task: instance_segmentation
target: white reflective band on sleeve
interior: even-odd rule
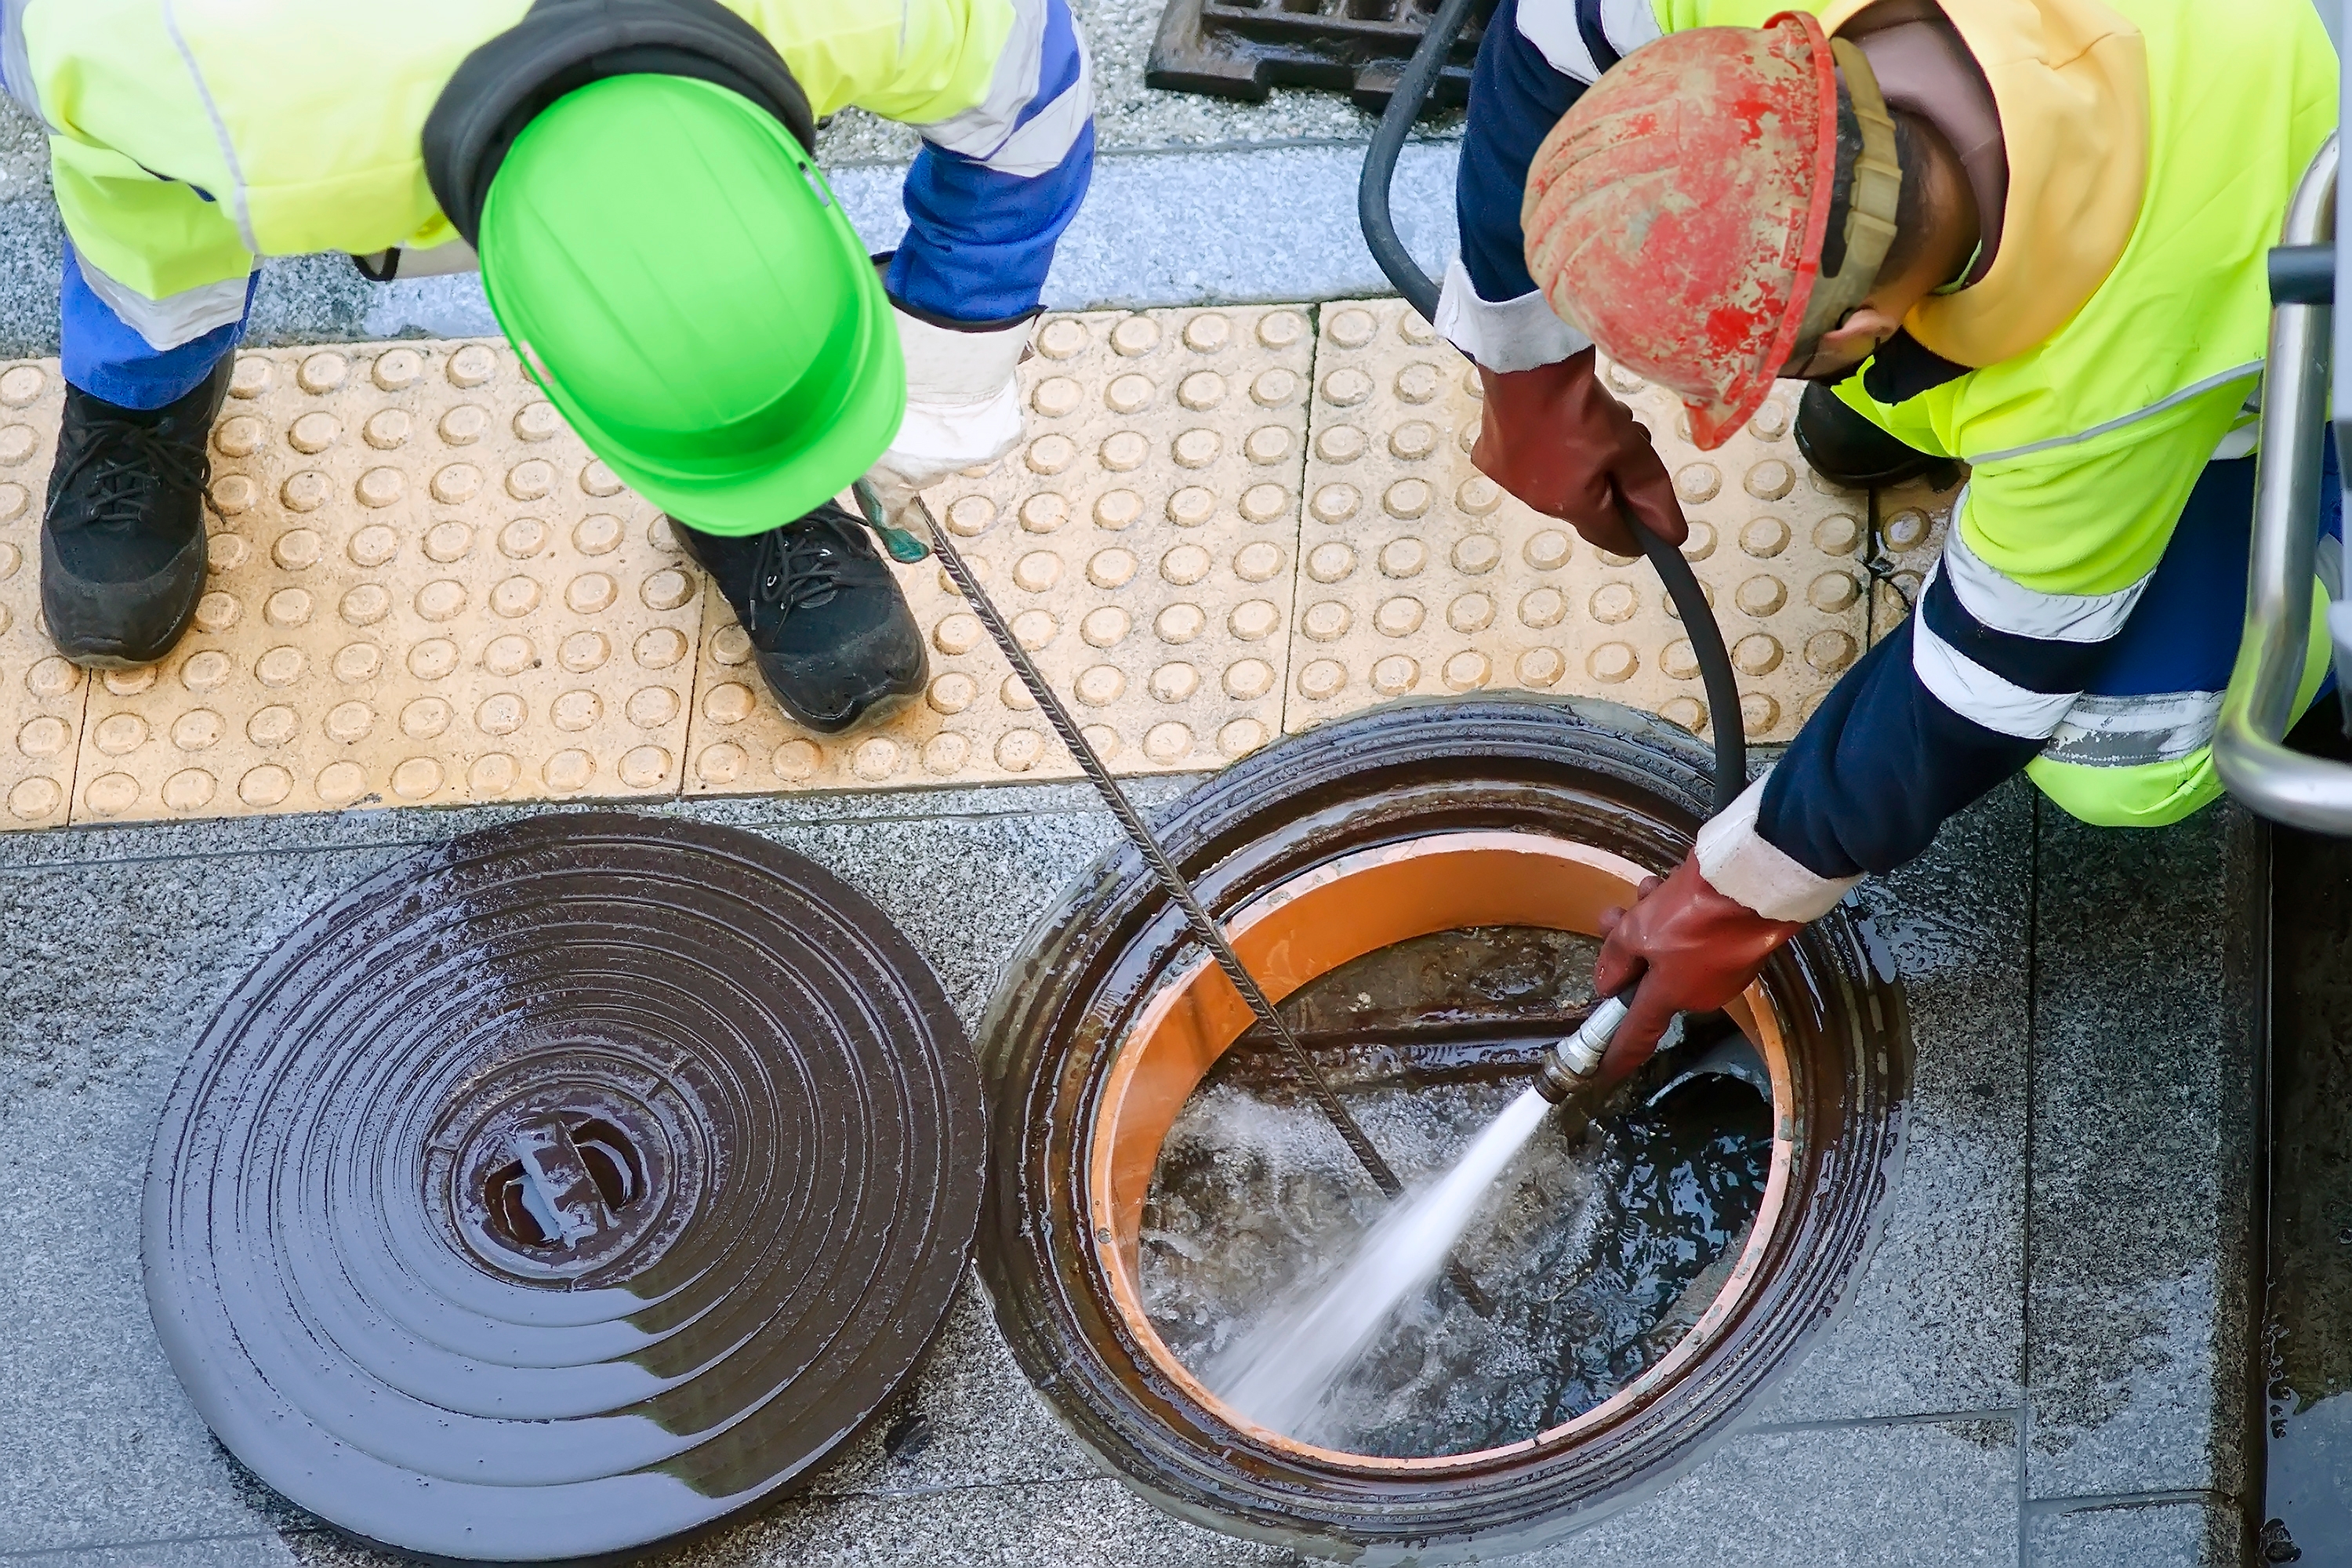
[[[1073,32],[1078,57],[1078,73],[1070,86],[1024,124],[1016,122],[1040,89],[1048,0],[1013,0],[1015,21],[983,101],[949,119],[920,128],[926,141],[974,160],[994,172],[1032,178],[1056,168],[1079,136],[1093,112],[1091,62],[1083,36]]]
[[[1537,48],[1554,70],[1587,85],[1596,80],[1601,72],[1583,37],[1577,16],[1576,0],[1521,0],[1517,11],[1517,31]]]
[[[1662,36],[1651,0],[1601,0],[1600,8],[1603,35],[1622,57]]]
[[[2210,742],[2225,693],[2219,691],[2189,691],[2116,697],[2085,693],[2074,703],[2042,751],[2042,756],[2055,762],[2095,767],[2138,766],[2179,761]]]
[[[1952,711],[1991,731],[2021,739],[2046,740],[2058,726],[2081,694],[2075,692],[2041,693],[2019,687],[1959,653],[1935,632],[1922,614],[1913,616],[1913,670],[1923,685]]]
[[[1938,571],[1948,571],[1960,605],[1980,624],[1991,630],[2039,639],[2082,644],[2104,642],[2119,634],[2150,578],[2107,594],[2082,595],[2042,593],[2020,584],[1976,555],[1965,540],[1963,527],[1949,528]],[[1952,513],[1957,520],[1965,514],[1967,498],[1965,489]]]
[[[1732,805],[1700,827],[1694,851],[1701,875],[1717,891],[1769,919],[1801,922],[1814,921],[1836,905],[1862,878],[1832,879],[1819,876],[1760,837],[1755,826],[1769,773],[1753,782]]]
[[[217,328],[237,322],[244,316],[247,286],[247,279],[226,279],[158,300],[148,299],[103,273],[78,250],[74,256],[90,289],[126,325],[133,329],[154,351],[163,352],[181,346]]]
[[[2261,376],[2263,372],[2263,362],[2257,360],[2212,374],[2177,391],[2143,408],[2074,434],[2055,437],[2013,447],[1961,456],[1972,466],[1981,466],[2086,442],[2153,416],[2224,385]]]
[[[24,31],[25,16],[33,0],[0,0],[0,80],[4,80],[9,96],[54,133],[56,127],[48,122],[39,102]]]
[[[1433,325],[1438,332],[1475,363],[1496,372],[1507,373],[1535,369],[1564,360],[1590,346],[1592,340],[1556,315],[1539,289],[1500,303],[1486,301],[1477,293],[1458,257],[1448,265]]]

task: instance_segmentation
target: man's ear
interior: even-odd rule
[[[1889,314],[1873,300],[1866,300],[1839,325],[1820,339],[1817,353],[1843,357],[1851,354],[1857,358],[1864,357],[1901,329],[1901,317]]]

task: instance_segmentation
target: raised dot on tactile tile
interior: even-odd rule
[[[1484,594],[1469,594],[1455,597],[1448,605],[1446,614],[1448,625],[1455,631],[1466,635],[1485,629],[1494,619],[1495,607],[1492,600]]]
[[[1411,461],[1428,457],[1437,445],[1437,430],[1426,421],[1412,420],[1399,426],[1391,434],[1388,444],[1391,454],[1402,459]]]
[[[1786,433],[1790,422],[1787,407],[1777,400],[1768,399],[1758,410],[1749,422],[1748,427],[1751,433],[1762,439],[1776,439]]]
[[[1011,772],[1021,773],[1033,768],[1044,754],[1044,739],[1034,731],[1024,728],[1008,731],[999,738],[994,748],[995,760],[1000,766]]]
[[[1284,552],[1276,544],[1262,540],[1244,544],[1233,557],[1234,571],[1241,580],[1253,584],[1269,582],[1283,570],[1286,559]]]
[[[405,479],[398,469],[380,467],[363,472],[354,487],[355,497],[364,506],[373,509],[388,507],[399,501],[404,493]],[[436,497],[446,500],[461,500],[465,497],[445,494],[445,482],[451,470],[446,469],[434,478],[433,487]],[[288,495],[288,504],[297,510],[315,510],[314,506],[299,506]]]
[[[1549,587],[1539,587],[1522,596],[1517,608],[1517,616],[1522,624],[1532,628],[1542,629],[1558,624],[1566,616],[1566,600],[1558,590]]]
[[[298,512],[308,512],[319,510],[329,500],[330,489],[326,476],[314,470],[303,470],[289,476],[282,483],[279,489],[281,502],[289,510]]]
[[[38,397],[46,383],[45,374],[37,365],[19,364],[0,374],[0,403],[11,407],[25,407]]]
[[[1222,727],[1218,733],[1218,748],[1229,760],[1244,756],[1264,745],[1269,737],[1266,726],[1256,719],[1242,718],[1232,721]]]
[[[562,667],[572,673],[585,673],[603,667],[610,659],[612,649],[610,642],[602,633],[591,630],[581,630],[568,635],[560,645],[558,658]]]
[[[1179,722],[1168,721],[1152,726],[1145,735],[1143,748],[1148,757],[1163,764],[1175,763],[1189,754],[1192,746],[1192,737],[1189,728]]]
[[[579,472],[579,489],[591,497],[602,499],[618,494],[623,487],[619,479],[609,467],[599,460],[591,459]]]
[[[1160,567],[1160,576],[1170,584],[1181,586],[1196,584],[1206,576],[1213,563],[1209,552],[1199,545],[1184,544],[1171,550],[1162,557]]]
[[[1354,486],[1346,484],[1329,484],[1318,488],[1310,504],[1310,509],[1318,521],[1334,524],[1346,521],[1360,509],[1361,494]]]
[[[301,678],[306,661],[301,650],[290,646],[279,646],[268,650],[256,661],[255,675],[265,687],[281,689],[291,685]]]
[[[1327,404],[1342,407],[1352,406],[1362,402],[1370,395],[1374,384],[1370,376],[1361,370],[1352,367],[1344,367],[1327,374],[1322,384],[1322,395]]]
[[[1548,689],[1558,682],[1566,670],[1566,658],[1559,649],[1547,647],[1529,649],[1520,654],[1515,668],[1515,678],[1520,686]]]
[[[1157,347],[1161,340],[1161,330],[1158,321],[1147,316],[1131,315],[1118,322],[1111,332],[1111,345],[1122,356],[1141,356]]]
[[[1050,418],[1065,416],[1075,412],[1083,401],[1083,390],[1076,380],[1065,376],[1053,376],[1041,381],[1031,394],[1031,406],[1040,416]]]
[[[1126,676],[1113,665],[1097,665],[1086,669],[1077,678],[1074,689],[1080,700],[1091,706],[1104,706],[1115,700],[1123,693],[1126,684]]]
[[[1101,444],[1097,457],[1103,467],[1116,472],[1128,472],[1140,467],[1150,454],[1150,443],[1139,433],[1129,431],[1114,433]]]
[[[960,498],[947,507],[944,521],[950,531],[961,537],[977,537],[995,521],[996,504],[987,496],[971,495]]]
[[[425,697],[412,700],[404,707],[398,720],[399,727],[404,733],[413,739],[426,740],[435,738],[446,731],[453,715],[449,703],[439,697]]]
[[[1229,632],[1243,641],[1258,641],[1273,634],[1281,625],[1281,611],[1273,602],[1264,599],[1251,599],[1235,605],[1228,615],[1227,622]]]
[[[247,739],[257,746],[271,747],[284,743],[293,736],[299,725],[299,717],[291,707],[274,703],[257,710],[248,718],[246,727]]]
[[[1222,437],[1213,430],[1192,429],[1179,434],[1171,447],[1171,455],[1180,466],[1193,468],[1205,467],[1215,459],[1222,448]]]
[[[1763,693],[1751,692],[1743,695],[1740,704],[1744,725],[1749,736],[1758,735],[1770,731],[1780,720],[1781,708],[1776,700]]]
[[[1371,668],[1370,679],[1374,689],[1385,695],[1395,696],[1411,691],[1420,681],[1420,666],[1415,659],[1404,655],[1391,655],[1377,660]]]
[[[459,651],[454,640],[436,637],[414,645],[407,657],[405,665],[412,675],[421,679],[436,679],[446,676],[456,668],[459,660]]]
[[[517,575],[505,578],[492,588],[488,600],[489,608],[500,617],[512,619],[529,614],[537,608],[541,599],[541,587],[536,581],[527,576]]]
[[[1328,700],[1344,689],[1347,681],[1346,667],[1332,659],[1317,659],[1308,662],[1300,669],[1297,679],[1297,687],[1302,695],[1317,700]]]
[[[1826,613],[1843,611],[1859,597],[1860,588],[1854,577],[1847,573],[1835,571],[1822,574],[1812,580],[1807,590],[1808,600],[1817,609]]]
[[[125,669],[113,669],[103,672],[102,680],[108,690],[117,696],[137,695],[153,687],[156,678],[156,668],[149,665]]]
[[[1523,557],[1529,565],[1540,570],[1555,570],[1569,559],[1572,551],[1570,536],[1564,531],[1554,530],[1543,530],[1531,536],[1523,547]]]
[[[1276,671],[1270,663],[1259,658],[1244,658],[1227,668],[1221,682],[1227,695],[1237,700],[1254,700],[1272,690],[1276,679]]]
[[[1026,591],[1035,593],[1044,592],[1053,587],[1060,579],[1064,567],[1061,555],[1050,551],[1034,551],[1024,553],[1015,563],[1013,574],[1014,584]]]
[[[1794,486],[1795,475],[1790,464],[1777,458],[1770,458],[1751,466],[1745,476],[1744,486],[1750,494],[1763,500],[1777,500],[1787,495]]]
[[[1620,683],[1631,678],[1639,668],[1639,658],[1633,648],[1625,643],[1613,641],[1601,644],[1589,653],[1585,661],[1588,673],[1595,679],[1607,684]]]
[[[538,664],[537,648],[529,637],[517,634],[508,634],[494,638],[485,647],[482,657],[484,667],[496,675],[511,676]]]
[[[21,754],[34,758],[46,758],[62,753],[72,738],[72,731],[63,720],[53,715],[42,715],[26,721],[17,733],[16,746]]]
[[[497,355],[481,344],[469,344],[460,348],[449,357],[446,370],[446,377],[451,384],[461,388],[470,388],[488,381],[496,373],[498,366]]]
[[[446,463],[433,477],[433,499],[447,505],[457,505],[463,500],[473,500],[482,487],[482,470],[469,463]],[[393,472],[390,468],[380,468],[373,472]],[[541,489],[540,496],[547,496],[546,489]],[[530,496],[519,496],[523,500],[530,500]]]
[[[966,613],[956,613],[944,617],[934,628],[932,641],[940,651],[952,656],[966,653],[978,645],[985,630],[977,617]]]
[[[1759,558],[1771,558],[1782,552],[1790,541],[1790,529],[1780,518],[1765,516],[1753,519],[1741,528],[1739,542],[1742,550],[1748,554]]]
[[[693,595],[695,579],[683,571],[666,569],[649,574],[640,585],[639,598],[646,606],[656,611],[667,611],[684,604]]]
[[[872,736],[861,742],[852,753],[851,771],[868,783],[879,783],[898,772],[903,763],[903,752],[897,742],[883,736]]]
[[[1486,574],[1499,563],[1502,552],[1500,542],[1492,535],[1472,533],[1457,540],[1450,554],[1454,569],[1465,574],[1474,575]]]
[[[593,760],[586,752],[576,749],[568,749],[551,755],[542,766],[542,777],[550,788],[558,792],[570,793],[585,788],[593,779],[594,769]]]
[[[520,695],[510,692],[499,692],[488,697],[478,705],[474,716],[474,726],[483,733],[499,736],[512,733],[522,727],[528,713],[527,706]],[[722,686],[718,691],[728,690]]]
[[[476,796],[491,797],[504,795],[513,788],[520,776],[520,766],[513,756],[502,752],[491,752],[478,758],[467,771],[467,786]]]
[[[1293,400],[1298,391],[1298,377],[1290,370],[1278,366],[1261,372],[1251,384],[1250,394],[1253,401],[1265,407],[1278,407]]]
[[[444,779],[444,771],[439,762],[430,757],[410,757],[396,764],[392,773],[390,782],[394,793],[404,799],[420,800],[430,796],[440,788]]]
[[[1328,462],[1341,463],[1351,462],[1361,457],[1367,448],[1367,440],[1362,431],[1351,426],[1341,425],[1325,427],[1317,437],[1316,447],[1317,455]]]
[[[508,494],[516,500],[530,500],[542,499],[552,491],[555,476],[552,465],[540,459],[531,459],[514,466],[507,474],[505,487]],[[461,500],[465,498],[442,495],[443,479],[457,468],[471,468],[464,465],[454,465],[435,476],[434,486],[436,497],[445,500]],[[474,482],[479,483],[478,473]]]
[[[566,585],[564,595],[566,605],[578,614],[594,614],[610,607],[617,599],[618,588],[614,579],[603,572],[587,572],[573,576]],[[518,615],[537,604],[538,585],[526,577],[509,578],[493,592],[493,608],[504,615]],[[509,610],[501,605],[499,596],[511,591],[511,601],[522,604],[522,609]],[[528,584],[528,601],[524,602],[523,590],[517,584]]]
[[[1132,621],[1127,611],[1117,606],[1108,605],[1090,610],[1080,622],[1080,634],[1083,640],[1096,648],[1109,648],[1124,639],[1131,628]]]
[[[943,731],[930,738],[921,749],[920,757],[925,770],[936,776],[947,776],[958,772],[969,763],[971,748],[968,737],[950,731]]]
[[[244,542],[234,535],[213,535],[208,541],[207,550],[208,559],[219,554],[233,554],[238,563],[243,560]],[[0,582],[13,577],[22,565],[22,553],[18,547],[10,543],[0,543]],[[224,542],[233,542],[224,549]]]
[[[424,553],[433,561],[445,564],[463,559],[471,548],[474,531],[469,525],[456,521],[443,521],[426,531],[423,542]]]
[[[376,717],[374,710],[364,701],[350,700],[336,705],[329,710],[322,726],[324,732],[331,739],[347,743],[362,739],[372,730]]]
[[[1425,605],[1417,598],[1407,595],[1398,595],[1382,602],[1373,616],[1375,628],[1384,636],[1398,637],[1410,635],[1420,627],[1425,616]]]
[[[238,798],[247,805],[265,809],[280,804],[291,795],[293,777],[288,770],[276,764],[262,764],[245,771],[237,784]]]
[[[1464,692],[1478,689],[1486,685],[1491,674],[1491,663],[1484,654],[1474,650],[1461,650],[1446,658],[1441,672],[1441,679],[1450,690]]]
[[[74,689],[82,679],[79,668],[62,658],[51,656],[37,660],[26,673],[26,683],[28,690],[37,697],[48,698],[61,696]]]
[[[395,347],[376,356],[371,368],[371,378],[379,388],[385,391],[400,391],[414,384],[422,374],[424,366],[423,357],[414,350]]]
[[[1406,537],[1391,540],[1383,545],[1378,557],[1381,573],[1391,578],[1409,578],[1421,573],[1427,564],[1428,550],[1419,538]]]
[[[1259,321],[1255,333],[1261,343],[1269,348],[1283,349],[1297,343],[1305,336],[1307,329],[1305,319],[1297,312],[1286,310],[1271,310]]]
[[[45,776],[23,779],[11,790],[7,798],[10,814],[23,821],[37,821],[54,815],[64,805],[64,791],[57,782]]]
[[[1211,490],[1200,486],[1186,486],[1173,492],[1167,502],[1166,510],[1170,521],[1182,527],[1195,527],[1206,522],[1216,513],[1216,498]]]
[[[1268,483],[1253,486],[1244,491],[1239,502],[1238,510],[1244,518],[1253,522],[1265,522],[1279,517],[1287,510],[1289,497],[1287,491],[1279,485]]]
[[[1815,525],[1812,535],[1814,546],[1823,553],[1834,556],[1851,553],[1861,542],[1863,530],[1855,518],[1843,514],[1834,514],[1823,519]]]
[[[242,605],[238,599],[226,592],[211,592],[199,598],[194,616],[195,623],[200,629],[208,632],[219,632],[235,624],[241,615]]]
[[[1744,613],[1759,618],[1776,613],[1787,603],[1787,587],[1778,577],[1768,574],[1759,574],[1744,580],[1734,593],[1734,602]]]
[[[670,754],[659,746],[643,745],[633,748],[624,754],[616,770],[623,783],[632,788],[646,789],[660,784],[669,775]]]
[[[299,417],[289,429],[288,440],[294,448],[305,454],[317,454],[331,447],[341,433],[341,424],[332,415],[320,411],[313,411]]]
[[[1086,577],[1097,587],[1109,589],[1121,587],[1133,578],[1138,567],[1137,558],[1126,549],[1114,547],[1097,552],[1088,559]],[[1052,563],[1049,570],[1042,561],[1033,574],[1045,579],[1035,586],[1040,590],[1058,579],[1061,567],[1058,556],[1046,556]],[[1024,557],[1021,566],[1016,567],[1015,577],[1025,587],[1033,585],[1021,578],[1022,566],[1027,566],[1029,558]]]
[[[238,357],[232,374],[230,395],[242,399],[257,398],[267,393],[275,382],[275,368],[269,360],[258,354],[245,354]]]
[[[1417,519],[1426,513],[1434,499],[1432,486],[1416,477],[1398,480],[1387,488],[1382,498],[1382,509],[1391,516],[1404,520]]]
[[[1731,649],[1733,662],[1742,672],[1753,676],[1768,673],[1782,663],[1783,650],[1779,641],[1769,634],[1754,633],[1738,638]]]
[[[1436,365],[1425,363],[1416,363],[1402,368],[1394,377],[1393,389],[1398,398],[1407,404],[1417,405],[1431,402],[1443,388],[1443,378]]]
[[[1148,406],[1158,390],[1149,378],[1139,374],[1129,374],[1114,377],[1106,387],[1105,403],[1112,409],[1122,414],[1134,414]]]
[[[1263,466],[1282,462],[1291,454],[1294,442],[1293,433],[1286,426],[1270,425],[1255,428],[1244,441],[1244,454],[1251,462]],[[1215,450],[1208,447],[1202,462],[1214,458]],[[1209,435],[1209,432],[1192,432],[1187,435]],[[1199,461],[1187,466],[1202,466]]]
[[[961,672],[949,672],[933,679],[927,691],[926,701],[932,710],[944,715],[953,715],[965,711],[978,697],[978,684],[970,675]]]
[[[1722,478],[1720,471],[1712,463],[1696,462],[1685,466],[1674,475],[1675,489],[1680,499],[1686,503],[1702,503],[1714,498],[1720,491]]]
[[[221,420],[213,432],[213,443],[216,450],[226,456],[238,458],[249,456],[259,448],[266,429],[259,418],[247,415],[238,415]]]
[[[1850,666],[1858,655],[1859,647],[1854,638],[1846,631],[1832,629],[1817,632],[1808,638],[1804,646],[1805,659],[1813,668],[1824,674],[1836,674]]]
[[[821,747],[806,739],[793,739],[782,743],[772,755],[770,764],[773,773],[788,782],[800,782],[814,776],[823,765],[824,754]]]
[[[1300,631],[1310,639],[1322,642],[1335,641],[1345,634],[1352,623],[1352,612],[1345,603],[1328,599],[1313,605],[1299,617]]]
[[[259,497],[258,488],[250,476],[240,474],[229,474],[215,478],[206,493],[214,509],[225,516],[236,516],[250,510]],[[0,491],[17,489],[17,486],[0,487]]]
[[[571,733],[589,729],[603,717],[603,705],[600,697],[592,690],[575,689],[560,694],[550,706],[549,716],[555,728]]]
[[[0,522],[11,521],[26,513],[29,506],[30,493],[24,486],[12,482],[0,483]],[[250,479],[246,482],[249,490]]]
[[[1097,501],[1093,509],[1093,516],[1097,526],[1113,531],[1122,530],[1133,523],[1141,514],[1143,508],[1142,498],[1134,491],[1122,488],[1105,492]]]
[[[510,426],[517,437],[528,443],[550,438],[561,432],[564,426],[561,414],[551,402],[540,401],[527,405],[514,416]]]
[[[303,391],[315,395],[324,394],[341,386],[348,376],[349,362],[341,353],[322,352],[307,356],[299,367],[296,380]]]
[[[1178,399],[1182,405],[1196,412],[1213,408],[1223,400],[1227,390],[1225,379],[1214,371],[1200,371],[1188,375],[1178,384]]]
[[[1021,458],[1032,472],[1059,472],[1077,460],[1077,445],[1066,435],[1040,435]]]
[[[1633,565],[1642,558],[1634,555],[1621,555],[1603,550],[1595,552],[1599,558],[1604,565],[1620,568]]]
[[[1017,641],[1026,649],[1033,652],[1050,645],[1058,631],[1058,623],[1054,616],[1043,609],[1030,609],[1023,612],[1012,618],[1011,628]]]
[[[216,689],[226,682],[234,672],[234,665],[226,654],[217,649],[205,649],[191,655],[180,668],[180,679],[186,689],[194,692],[206,692]]]
[[[358,684],[374,679],[382,666],[382,650],[374,645],[364,642],[349,644],[338,650],[331,663],[332,673],[343,684]],[[443,675],[455,667],[457,656],[455,647],[445,639],[432,639],[412,650],[409,662],[413,672],[418,669],[425,651],[437,646],[446,649],[447,668],[436,672]]]
[[[1035,342],[1039,353],[1048,359],[1065,360],[1075,356],[1087,347],[1088,338],[1085,327],[1076,321],[1062,319],[1047,322],[1038,333]]]
[[[1887,547],[1897,552],[1914,550],[1927,539],[1931,523],[1926,513],[1915,509],[1906,509],[1897,511],[1885,521],[1881,530],[1882,536]]]
[[[117,713],[101,720],[92,731],[93,742],[100,752],[112,756],[123,755],[137,749],[146,740],[148,729],[144,721],[135,714]]]
[[[443,579],[429,583],[418,590],[415,598],[415,614],[428,622],[442,622],[453,618],[464,608],[467,595],[463,585],[455,580]]]
[[[1706,723],[1706,710],[1705,704],[1696,699],[1685,695],[1669,699],[1659,710],[1660,717],[1696,735]]]
[[[438,435],[445,443],[454,446],[470,445],[478,441],[488,429],[489,419],[488,411],[477,405],[458,404],[443,414],[436,426]]]
[[[1377,321],[1370,312],[1360,308],[1349,307],[1334,311],[1326,319],[1325,334],[1337,345],[1349,349],[1361,348],[1370,342],[1377,331]]]
[[[85,802],[91,811],[101,816],[114,816],[130,809],[137,802],[139,792],[138,781],[122,773],[109,773],[95,778],[85,790]]]
[[[1154,619],[1154,633],[1161,642],[1175,645],[1189,643],[1201,635],[1207,626],[1206,613],[1201,606],[1188,602],[1179,602],[1163,608]]]
[[[19,425],[0,428],[0,465],[14,466],[29,458],[39,444],[37,436],[31,428]]]
[[[1187,346],[1200,353],[1213,353],[1224,347],[1231,338],[1231,323],[1225,316],[1213,312],[1204,312],[1192,317],[1185,324],[1181,335]]]
[[[688,640],[683,633],[672,627],[656,627],[640,634],[633,645],[633,659],[642,668],[665,668],[674,666],[685,658],[689,648]]]
[[[354,533],[346,547],[346,553],[354,563],[363,567],[379,566],[391,560],[398,550],[399,534],[390,527],[379,524],[362,528]]]

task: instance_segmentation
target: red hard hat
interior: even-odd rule
[[[1795,347],[1817,279],[1836,171],[1837,81],[1830,42],[1813,16],[1782,12],[1762,28],[1708,27],[1666,36],[1634,52],[1582,95],[1538,148],[1521,208],[1528,266],[1555,312],[1588,333],[1609,358],[1679,395],[1689,410],[1693,438],[1701,448],[1716,448],[1760,406]]]

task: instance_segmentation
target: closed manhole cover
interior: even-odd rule
[[[551,816],[462,837],[393,868],[313,916],[242,983],[185,1066],[165,1111],[145,1193],[144,1245],[150,1305],[170,1360],[214,1432],[262,1480],[353,1535],[411,1552],[456,1560],[555,1561],[626,1552],[697,1529],[783,1490],[855,1433],[903,1381],[942,1320],[976,1225],[983,1133],[969,1046],[934,974],[879,911],[830,874],[751,834],[640,816]]]

